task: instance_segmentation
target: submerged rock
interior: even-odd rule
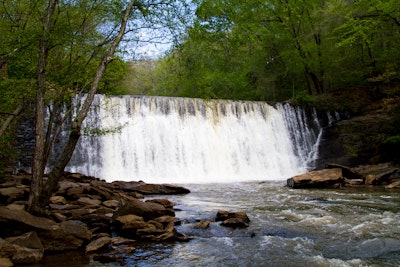
[[[195,227],[201,229],[208,229],[210,227],[211,221],[207,220],[203,220],[199,222]]]
[[[229,227],[238,228],[245,228],[249,226],[250,220],[245,212],[230,212],[221,210],[217,212],[216,221],[222,221],[221,225]]]

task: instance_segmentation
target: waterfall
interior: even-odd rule
[[[273,105],[263,102],[216,100],[207,100],[184,98],[133,96],[111,96],[97,95],[87,118],[84,123],[84,133],[66,170],[93,176],[112,181],[116,180],[131,181],[141,180],[151,183],[203,183],[285,179],[313,168],[313,164],[318,155],[318,145],[322,130],[315,113],[310,114],[300,108],[283,103]]]

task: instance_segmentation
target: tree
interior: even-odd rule
[[[29,46],[33,56],[30,57],[30,69],[22,69],[21,72],[30,76],[36,83],[35,115],[36,119],[36,144],[32,174],[31,191],[27,205],[30,212],[35,213],[41,213],[55,189],[65,167],[68,164],[81,133],[82,123],[88,112],[95,94],[101,90],[106,93],[115,93],[119,89],[110,85],[121,77],[119,73],[124,70],[124,62],[116,55],[118,46],[125,40],[131,41],[131,49],[137,46],[143,29],[154,29],[169,26],[173,26],[181,22],[180,18],[175,18],[184,11],[184,6],[178,1],[139,1],[135,0],[125,1],[88,1],[84,0],[70,1],[55,0],[41,1],[37,0],[32,8],[35,14],[33,21],[35,36]],[[85,101],[77,109],[76,114],[72,117],[72,121],[67,142],[55,164],[50,170],[46,183],[43,179],[44,170],[51,155],[51,149],[63,124],[72,113],[72,109],[67,110],[63,115],[60,111],[62,107],[69,106],[72,97],[78,93],[86,93]],[[13,15],[18,13],[21,9],[14,0],[6,3],[16,10]],[[27,6],[29,1],[22,3]],[[31,63],[37,61],[36,65]]]
[[[294,97],[309,95],[320,95],[337,89],[357,85],[374,85],[384,82],[395,81],[399,76],[399,28],[400,6],[396,0],[387,1],[379,0],[368,1],[304,0],[299,1],[277,0],[264,1],[256,0],[245,1],[233,0],[201,0],[197,2],[196,16],[193,25],[188,29],[182,40],[155,68],[155,72],[165,74],[164,84],[173,95],[194,96],[194,97],[269,100],[279,101]]]
[[[0,93],[1,97],[0,110],[1,117],[0,118],[1,125],[0,138],[4,135],[13,121],[22,111],[26,105],[27,99],[31,99],[31,92],[25,89],[31,84],[32,76],[23,71],[32,67],[32,63],[27,60],[32,51],[31,49],[34,42],[35,35],[35,13],[33,7],[36,4],[31,1],[22,0],[11,4],[11,1],[2,1],[0,8],[0,30],[2,34],[0,36]]]
[[[343,58],[343,64],[342,65],[344,77],[349,76],[361,79],[366,79],[372,82],[387,82],[400,76],[397,70],[399,66],[400,53],[398,46],[400,39],[400,6],[398,1],[386,1],[376,0],[370,1],[363,0],[354,2],[342,1],[339,2],[331,9],[340,10],[341,12],[339,17],[342,23],[336,26],[333,31],[332,38],[335,38],[337,47],[348,58]]]

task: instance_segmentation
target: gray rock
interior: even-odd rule
[[[100,206],[102,202],[100,200],[94,199],[87,197],[81,197],[76,201],[78,202],[82,204],[83,204],[96,207]]]

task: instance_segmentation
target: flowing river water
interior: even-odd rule
[[[66,266],[236,266],[399,266],[400,260],[400,195],[398,191],[391,191],[380,188],[317,189],[297,190],[286,188],[283,181],[273,181],[240,183],[198,184],[183,184],[191,190],[191,194],[176,196],[166,196],[176,204],[176,216],[182,220],[182,225],[177,227],[178,231],[192,238],[188,243],[162,243],[138,245],[137,249],[121,263],[101,263],[85,258],[76,258],[74,263],[72,256],[67,255]],[[214,220],[218,210],[245,211],[251,220],[249,227],[244,229],[233,229],[224,227],[213,221],[208,229],[199,229],[195,227],[199,220]],[[50,266],[53,259],[49,258],[45,264],[39,266]],[[60,266],[60,256],[53,260]]]
[[[136,251],[126,257],[125,262],[103,264],[75,254],[67,254],[47,257],[45,262],[39,266],[215,266],[400,266],[400,192],[376,188],[323,190],[295,190],[285,187],[285,179],[313,168],[318,157],[319,147],[324,127],[340,118],[334,114],[326,114],[325,125],[320,124],[321,119],[316,114],[284,103],[272,105],[260,102],[255,102],[153,97],[108,97],[99,95],[86,121],[85,135],[81,139],[67,170],[94,176],[110,181],[117,180],[133,181],[141,180],[152,183],[174,183],[182,185],[191,190],[191,194],[166,197],[176,204],[176,215],[183,223],[176,229],[192,239],[188,243],[138,244]],[[218,210],[245,211],[252,222],[247,229],[232,229],[223,227],[217,222],[212,222],[209,229],[199,229],[195,227],[199,220],[213,221]],[[101,134],[92,135],[93,131]]]

